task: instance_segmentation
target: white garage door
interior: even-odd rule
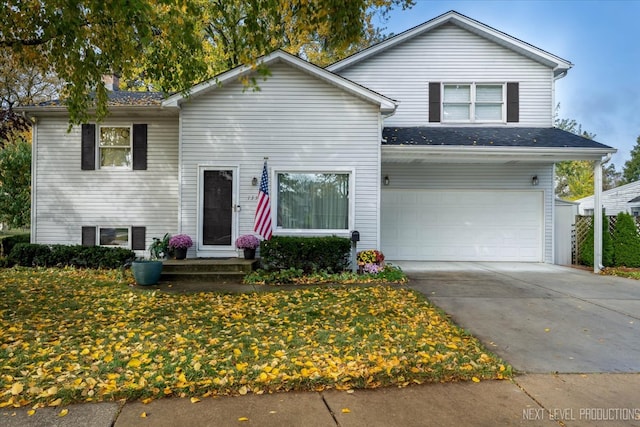
[[[542,262],[543,193],[539,191],[425,190],[383,190],[381,202],[381,248],[387,259],[405,260],[472,261],[515,261]]]

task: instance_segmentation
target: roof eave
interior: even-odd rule
[[[605,156],[616,152],[618,150],[611,148],[558,148],[504,147],[454,146],[401,145],[382,145],[382,151],[383,161],[410,162],[433,163],[447,162],[476,163],[491,162],[553,163],[568,160],[600,160]]]
[[[176,113],[177,109],[163,106],[158,104],[159,105],[116,105],[108,106],[109,114],[133,114],[137,115],[142,113],[146,113],[166,115],[171,115]],[[69,115],[68,111],[66,106],[30,106],[26,107],[17,107],[14,109],[16,112],[25,113],[28,117],[49,116],[53,115],[58,116]],[[88,110],[89,115],[94,115],[96,111],[94,107]]]

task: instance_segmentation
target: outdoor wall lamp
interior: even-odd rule
[[[388,186],[390,184],[390,180],[388,175],[385,176],[383,181],[385,186]]]
[[[253,186],[257,186],[258,182],[258,181],[257,177],[253,177],[251,181],[251,185]]]
[[[534,175],[531,180],[531,185],[533,186],[537,186],[539,184],[539,180],[537,176],[538,175]]]

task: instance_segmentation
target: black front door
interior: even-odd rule
[[[205,170],[203,182],[203,210],[202,215],[203,221],[202,225],[203,229],[202,233],[204,245],[213,246],[230,246],[232,242],[233,216],[233,188],[234,170]]]

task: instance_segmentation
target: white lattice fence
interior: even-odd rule
[[[572,231],[572,260],[573,264],[578,264],[580,248],[587,237],[593,221],[594,216],[586,216],[576,215],[575,222]],[[613,236],[617,219],[617,216],[605,216],[608,220],[610,235]],[[640,217],[634,217],[638,231],[640,232]]]

